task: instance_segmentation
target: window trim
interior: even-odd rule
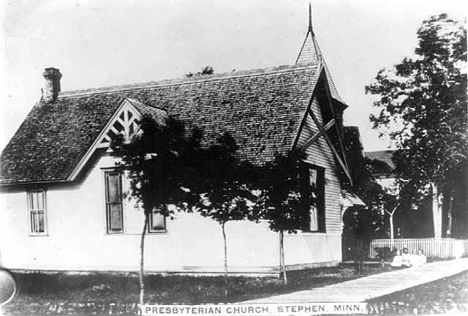
[[[105,168],[107,169],[102,169],[103,171],[104,192],[103,193],[104,202],[105,216],[105,233],[109,235],[120,235],[125,233],[125,217],[124,219],[125,214],[124,210],[123,185],[123,178],[122,173],[114,168]],[[118,231],[112,231],[110,228],[110,211],[108,205],[109,205],[108,200],[108,186],[107,177],[109,173],[114,173],[119,175],[119,181],[121,201],[121,223],[122,229]]]
[[[31,189],[26,192],[27,196],[27,207],[28,229],[28,236],[34,237],[49,236],[48,214],[47,205],[47,195],[45,189],[39,188],[41,189]],[[32,211],[40,211],[31,209],[32,199],[32,194],[39,194],[40,192],[43,199],[44,224],[44,232],[34,232],[32,225],[33,224],[32,219]]]

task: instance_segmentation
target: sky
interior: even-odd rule
[[[294,64],[306,34],[308,25],[308,0],[138,0],[0,0],[0,29],[2,41],[0,53],[0,151],[6,145],[35,103],[39,100],[44,83],[42,73],[45,67],[58,67],[63,75],[61,81],[62,91],[128,84],[183,77],[187,72],[196,72],[208,64],[218,73]],[[406,57],[411,57],[417,44],[416,33],[423,20],[432,15],[447,13],[457,19],[465,19],[468,7],[463,0],[312,0],[313,27],[322,52],[341,96],[349,106],[345,113],[345,125],[359,126],[365,151],[384,150],[390,146],[388,139],[378,139],[378,131],[372,130],[368,117],[373,109],[371,96],[365,94],[364,86],[372,83],[378,71],[383,68],[390,68]]]

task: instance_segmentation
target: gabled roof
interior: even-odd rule
[[[332,78],[330,71],[327,65],[319,46],[314,32],[312,26],[312,17],[311,6],[309,3],[309,25],[306,37],[300,51],[295,64],[304,64],[313,63],[315,64],[322,63],[323,67],[324,67],[332,98],[338,101],[344,105],[347,105],[340,96]]]
[[[154,119],[158,124],[165,124],[166,120],[168,117],[167,112],[161,109],[147,106],[138,101],[126,98],[125,98],[106,125],[95,139],[82,158],[67,180],[73,181],[80,173],[94,153],[100,148],[104,148],[108,149],[112,142],[116,140],[119,137],[123,137],[123,141],[130,141],[133,136],[137,134],[140,127],[140,121],[144,115],[148,115]]]
[[[167,112],[158,108],[148,106],[136,100],[130,99],[125,99],[132,105],[140,112],[142,116],[147,115],[151,117],[156,123],[160,124],[164,124],[167,117]]]
[[[88,95],[77,98],[59,98],[53,103],[40,102],[36,104],[3,151],[0,158],[0,183],[14,183],[52,181],[65,181],[118,108],[124,100],[123,96],[108,94],[97,95]]]
[[[260,164],[273,159],[277,153],[284,153],[291,149],[302,118],[306,110],[319,76],[316,66],[310,65],[281,66],[283,67],[170,81],[153,82],[145,84],[104,88],[95,90],[86,90],[64,93],[53,103],[38,102],[4,150],[0,158],[0,184],[51,181],[67,181],[75,168],[124,100],[129,100],[142,114],[161,109],[185,122],[188,128],[198,127],[204,130],[205,137],[212,141],[222,132],[229,131],[237,142],[241,158],[248,159],[253,163]]]

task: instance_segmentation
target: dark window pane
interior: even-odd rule
[[[317,166],[310,166],[309,169],[309,212],[307,227],[309,231],[316,231],[325,232],[325,189],[325,169]]]
[[[150,231],[158,231],[165,230],[165,216],[161,214],[153,212],[151,217],[150,224]]]
[[[30,210],[35,210],[36,208],[37,203],[36,198],[36,193],[34,192],[30,192],[29,194]]]
[[[110,203],[121,203],[122,199],[121,190],[120,179],[120,175],[116,173],[108,173],[107,176],[107,202]]]
[[[37,215],[38,222],[37,233],[44,233],[45,231],[45,216],[44,212],[38,212]]]
[[[45,233],[45,212],[31,211],[30,215],[31,225],[31,233]]]
[[[34,212],[32,212],[30,213],[31,229],[31,233],[36,233],[37,231],[37,226],[36,215],[38,215]]]
[[[310,209],[310,231],[317,231],[318,229],[318,216],[317,209],[315,206],[311,206]]]
[[[109,230],[112,231],[122,231],[123,229],[123,222],[122,205],[120,204],[110,204],[108,205],[109,211]]]
[[[37,209],[40,210],[44,210],[44,192],[38,192],[34,194],[37,196]]]
[[[318,172],[316,169],[310,169],[310,184],[313,189],[317,188]]]
[[[107,218],[108,232],[123,232],[123,214],[122,193],[122,189],[121,174],[115,171],[105,171],[106,187]]]

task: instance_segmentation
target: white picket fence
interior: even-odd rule
[[[378,239],[372,240],[369,251],[370,258],[377,258],[377,252],[376,248],[381,248],[388,247],[390,250],[394,248],[401,250],[404,248],[408,249],[409,253],[416,253],[420,248],[428,258],[449,259],[459,258],[464,256],[468,256],[468,240],[448,238],[425,238],[423,239]]]

